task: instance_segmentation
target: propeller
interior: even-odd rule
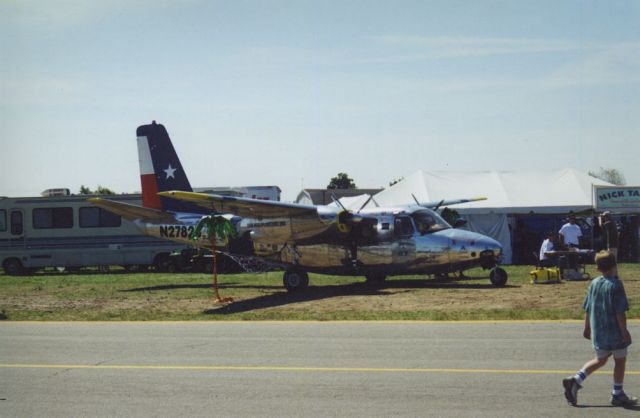
[[[349,244],[350,260],[354,268],[358,267],[357,252],[358,246],[364,237],[362,232],[375,226],[378,222],[377,218],[361,215],[360,212],[373,198],[371,195],[364,204],[355,213],[346,208],[336,197],[333,193],[331,195],[332,199],[342,210],[338,213],[337,220],[337,226],[339,231],[345,234]]]

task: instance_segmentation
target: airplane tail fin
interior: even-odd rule
[[[143,206],[151,209],[179,212],[191,212],[194,206],[187,203],[159,196],[159,192],[174,190],[187,191],[192,191],[191,186],[167,132],[164,126],[153,121],[153,124],[138,126],[137,131],[137,139],[141,181]]]

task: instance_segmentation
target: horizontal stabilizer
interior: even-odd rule
[[[171,223],[175,222],[175,218],[171,214],[154,209],[142,207],[125,203],[99,198],[89,198],[88,200],[97,206],[116,214],[130,221],[134,221],[140,219],[156,223]]]
[[[192,192],[174,191],[157,193],[161,196],[175,199],[190,202],[218,213],[231,213],[243,217],[260,218],[271,218],[311,216],[317,216],[317,210],[315,206],[297,204],[253,199]]]

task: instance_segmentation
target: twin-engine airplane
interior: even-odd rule
[[[136,129],[142,189],[143,207],[99,198],[89,199],[96,205],[132,221],[145,233],[152,236],[211,249],[213,244],[207,239],[192,241],[189,237],[200,219],[213,213],[223,216],[231,222],[238,236],[227,241],[217,240],[216,247],[219,251],[234,255],[260,257],[285,268],[283,284],[291,292],[308,286],[308,272],[342,275],[364,275],[368,283],[382,283],[388,275],[439,274],[458,272],[478,266],[491,270],[490,279],[495,286],[505,285],[507,273],[497,266],[502,250],[499,242],[480,234],[453,228],[436,212],[438,207],[484,199],[480,198],[421,203],[406,206],[365,208],[369,202],[376,202],[371,198],[356,211],[348,210],[339,200],[330,205],[315,206],[193,192],[165,127],[154,122]]]

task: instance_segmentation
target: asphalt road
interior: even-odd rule
[[[592,354],[589,342],[581,338],[581,323],[543,323],[305,322],[268,322],[80,323],[32,323],[0,322],[0,417],[69,417],[246,416],[299,417],[360,416],[517,417],[532,416],[629,416],[639,411],[608,407],[612,364],[606,365],[603,373],[590,377],[579,394],[580,408],[567,406],[560,383],[563,376],[576,371]],[[636,345],[631,348],[625,389],[630,393],[640,394],[640,362]],[[640,325],[633,323],[630,330],[640,338]]]

